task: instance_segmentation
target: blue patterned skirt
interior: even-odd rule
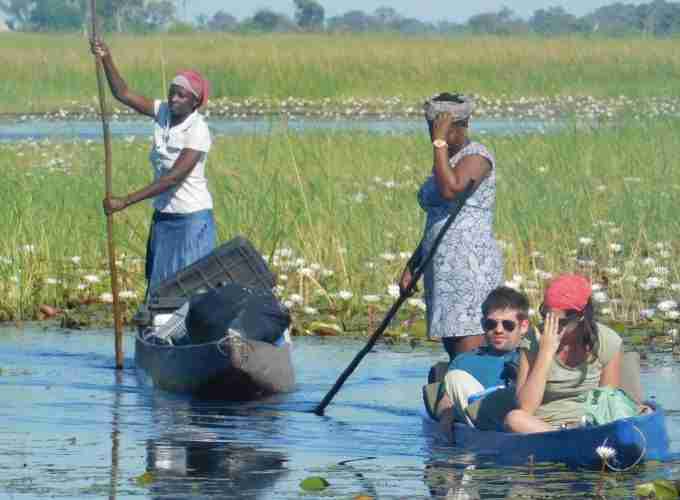
[[[154,288],[165,279],[171,277],[178,271],[210,253],[216,246],[216,229],[212,210],[203,210],[197,212],[186,214],[166,213],[155,211],[153,216],[147,245],[146,268],[146,277],[150,290]]]

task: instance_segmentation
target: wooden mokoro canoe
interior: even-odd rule
[[[237,335],[228,335],[217,341],[200,344],[174,345],[161,345],[145,340],[142,328],[136,336],[135,357],[136,366],[156,387],[172,392],[190,394],[201,397],[229,400],[250,400],[264,395],[292,391],[295,385],[294,372],[291,356],[291,344],[286,333],[286,340],[276,345],[260,341],[247,339]]]

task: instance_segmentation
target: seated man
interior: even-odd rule
[[[475,350],[459,354],[449,365],[447,373],[437,390],[438,396],[432,412],[433,416],[440,421],[447,433],[450,429],[452,419],[478,428],[494,430],[502,424],[505,413],[514,407],[514,389],[504,390],[509,381],[514,381],[519,358],[518,349],[520,341],[529,329],[528,312],[529,305],[526,296],[509,287],[499,287],[492,291],[482,305],[482,326],[486,340],[486,345]]]

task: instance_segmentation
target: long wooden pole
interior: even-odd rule
[[[353,372],[365,356],[370,352],[377,341],[387,328],[403,303],[413,294],[417,282],[424,272],[426,267],[432,259],[443,237],[473,191],[474,181],[470,180],[464,191],[456,198],[456,202],[450,210],[450,214],[437,235],[427,255],[421,256],[422,240],[408,263],[418,263],[412,274],[412,279],[407,289],[403,291],[390,309],[377,329],[368,340],[366,344],[350,363],[337,380],[331,389],[313,411],[317,415],[322,416],[325,410],[346,380]]]
[[[114,236],[113,214],[107,214],[107,223],[108,256],[113,300],[113,308],[115,340],[116,369],[123,369],[122,335],[123,331],[118,289],[118,282],[115,253]],[[103,134],[105,157],[105,193],[106,199],[111,199],[112,193],[111,140],[103,78],[101,57],[95,55],[95,66]],[[92,38],[96,40],[98,36],[98,29],[96,5],[96,0],[91,0],[90,8],[92,25],[91,30]]]

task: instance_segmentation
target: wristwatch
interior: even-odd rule
[[[432,143],[435,148],[444,148],[448,146],[447,142],[445,140],[439,139],[435,139]]]

